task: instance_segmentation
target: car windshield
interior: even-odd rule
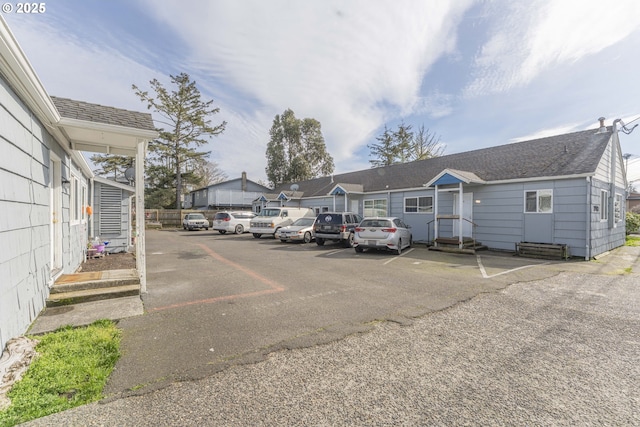
[[[268,217],[279,216],[281,211],[279,210],[281,209],[264,209],[257,215],[263,217]]]
[[[302,217],[304,218],[300,218],[293,223],[292,226],[312,226],[315,220],[314,218]]]
[[[204,215],[202,214],[189,214],[188,219],[205,219]]]
[[[391,225],[391,221],[382,219],[366,219],[361,222],[360,227],[390,227]]]

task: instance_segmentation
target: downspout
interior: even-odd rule
[[[91,199],[92,213],[89,220],[90,228],[90,232],[88,237],[96,237],[95,234],[94,213],[95,209],[95,201],[96,199],[95,192],[94,177],[90,177]]]
[[[439,227],[438,210],[439,212],[438,203],[438,195],[439,191],[438,189],[438,185],[435,185],[434,198],[434,220],[435,218],[434,227],[434,247],[437,247],[438,231]]]
[[[592,222],[591,218],[592,190],[592,181],[591,177],[586,177],[587,185],[587,195],[586,218],[586,240],[585,261],[589,261],[591,258],[591,242]]]
[[[608,228],[611,229],[615,227],[615,219],[614,204],[616,188],[617,166],[617,146],[619,143],[617,126],[617,122],[621,122],[621,119],[615,119],[612,126],[611,149],[610,185],[610,188],[608,202]]]
[[[460,182],[459,185],[459,192],[458,209],[459,217],[458,221],[459,235],[459,249],[463,249],[463,235],[462,237],[463,231],[463,189],[462,182]]]
[[[348,197],[346,192],[345,191],[344,198],[344,204],[345,206],[344,210],[345,212],[349,211],[348,206]]]

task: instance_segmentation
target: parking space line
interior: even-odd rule
[[[239,294],[228,295],[217,297],[191,301],[184,302],[161,307],[157,307],[149,310],[150,312],[201,304],[209,304],[217,302],[245,298],[265,295],[282,292],[286,289],[278,283],[267,278],[241,265],[227,259],[218,254],[203,244],[195,244],[201,248],[211,257],[233,268],[242,272],[256,280],[268,286],[270,289]]]
[[[339,253],[340,253],[346,250],[346,248],[344,249],[340,249],[329,252],[324,255],[329,256]]]
[[[541,265],[547,265],[551,262],[547,262],[536,264],[527,265],[507,270],[492,275],[488,275],[482,262],[480,255],[476,255],[479,268],[483,278],[488,279],[486,278],[491,278],[510,273],[516,271]]]
[[[400,255],[397,255],[384,262],[383,265],[386,265],[398,258],[404,255],[409,253],[414,250],[414,248],[410,248],[410,249],[404,252]]]

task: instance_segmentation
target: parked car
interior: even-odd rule
[[[361,215],[350,212],[323,212],[317,216],[314,228],[316,243],[319,246],[323,246],[326,240],[339,241],[346,247],[352,247],[355,229],[362,219]]]
[[[365,218],[361,222],[355,229],[354,244],[355,251],[361,253],[365,248],[376,249],[380,249],[393,251],[396,255],[400,255],[403,249],[412,246],[412,235],[410,230],[410,226],[406,225],[400,218],[394,217],[376,217],[374,218]]]
[[[183,229],[191,231],[195,229],[203,229],[208,230],[210,225],[206,217],[201,213],[189,213],[185,215],[182,223]]]
[[[283,227],[290,225],[296,220],[303,217],[310,217],[314,218],[315,214],[313,210],[309,208],[285,207],[266,207],[251,220],[250,231],[254,238],[259,238],[264,234],[269,234],[275,237],[278,231]]]
[[[253,212],[245,211],[235,211],[233,212],[217,212],[213,220],[212,225],[213,230],[217,230],[220,234],[224,234],[228,232],[237,234],[241,234],[248,231],[250,227],[250,220],[256,216]]]
[[[283,242],[296,241],[306,243],[310,243],[314,238],[314,231],[313,229],[315,218],[311,217],[303,217],[295,221],[290,225],[280,229],[276,238],[279,238]]]

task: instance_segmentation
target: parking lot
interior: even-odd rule
[[[369,330],[374,324],[385,320],[408,325],[415,318],[468,300],[481,293],[495,291],[515,282],[540,279],[554,275],[560,270],[585,264],[571,261],[548,261],[514,257],[510,254],[485,252],[478,256],[442,253],[428,250],[424,245],[416,245],[399,256],[386,252],[367,252],[360,254],[336,244],[325,245],[286,243],[270,238],[255,239],[250,234],[222,235],[212,231],[154,231],[147,232],[147,294],[143,296],[147,315],[120,321],[125,333],[123,357],[110,382],[111,393],[162,383],[178,378],[199,378],[234,364],[260,360],[270,353],[279,349],[305,347],[333,341],[352,334]],[[155,369],[137,369],[141,358]]]

